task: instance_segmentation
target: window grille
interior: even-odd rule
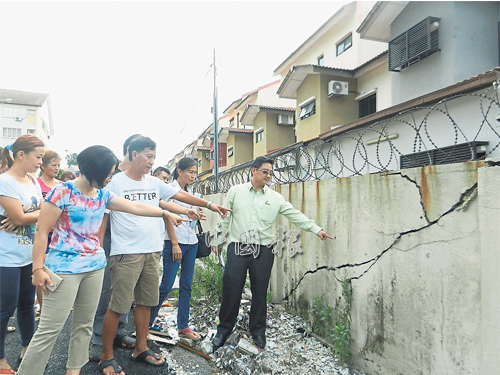
[[[389,71],[401,71],[414,63],[438,51],[439,49],[439,36],[438,32],[440,18],[428,17],[422,21],[394,39],[389,42]]]
[[[486,153],[486,147],[489,142],[481,141],[473,141],[473,142],[454,145],[406,155],[401,155],[400,160],[401,169],[420,167],[428,165],[450,164],[474,160],[479,160],[485,157]]]

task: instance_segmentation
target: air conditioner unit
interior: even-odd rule
[[[281,125],[293,125],[294,123],[294,116],[292,115],[287,115],[281,114],[279,115],[278,116],[278,124]]]
[[[337,96],[344,96],[348,95],[348,82],[339,81],[335,81],[333,80],[328,82],[328,97]]]

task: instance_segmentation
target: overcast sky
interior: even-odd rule
[[[283,61],[342,6],[349,2],[327,1],[293,1],[155,2],[0,2],[0,88],[50,94],[55,134],[49,146],[63,155],[66,150],[78,153],[90,145],[101,144],[108,146],[121,158],[121,146],[128,136],[138,132],[157,141],[157,165],[162,165],[198,136],[212,121],[213,72],[211,68],[214,48],[216,55],[219,118],[231,102],[243,94],[278,78],[273,76],[274,69]]]

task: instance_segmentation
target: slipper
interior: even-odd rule
[[[14,375],[17,373],[11,368],[7,369],[0,369],[0,374],[10,374]]]
[[[16,329],[16,327],[10,326],[8,326],[7,329],[7,333],[10,333],[15,331]]]
[[[103,361],[98,364],[99,370],[103,372],[106,367],[112,366],[115,373],[117,373],[117,374],[122,372],[122,369],[118,364],[115,358],[111,358],[113,359]]]
[[[161,357],[159,356],[150,349],[149,349],[136,356],[137,357],[131,356],[133,361],[139,362],[143,362],[150,365],[158,367],[160,367],[164,365],[166,361],[165,362],[165,358],[162,363],[156,363],[151,361],[146,358],[149,356],[151,356],[157,360],[161,360]]]
[[[200,339],[201,338],[198,333],[189,328],[186,328],[186,329],[179,331],[178,336],[183,338],[187,338],[195,341]],[[198,337],[196,337],[196,334],[198,334]]]
[[[136,347],[135,346],[136,340],[131,337],[127,334],[126,333],[122,335],[120,335],[115,337],[114,341],[114,345],[120,347],[128,349],[132,349]]]

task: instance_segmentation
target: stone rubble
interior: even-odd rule
[[[213,359],[214,373],[221,374],[247,375],[256,374],[288,374],[292,375],[311,374],[346,375],[365,375],[364,371],[357,369],[351,369],[341,366],[333,354],[331,349],[310,335],[311,331],[310,325],[300,317],[292,315],[286,312],[281,305],[268,305],[267,340],[266,350],[262,350],[252,344],[252,339],[248,331],[248,325],[250,305],[247,300],[241,305],[235,329],[223,347],[212,353],[211,339],[215,335],[218,322],[219,305],[205,306],[202,302],[191,307],[192,315],[189,326],[200,333],[202,340],[196,341],[182,338],[183,342],[206,354],[211,355]],[[159,310],[164,315],[157,318],[155,323],[162,331],[171,333],[172,338],[177,340],[176,321],[177,310],[165,312]],[[170,368],[177,369],[177,374],[181,375],[185,373],[168,355]]]

